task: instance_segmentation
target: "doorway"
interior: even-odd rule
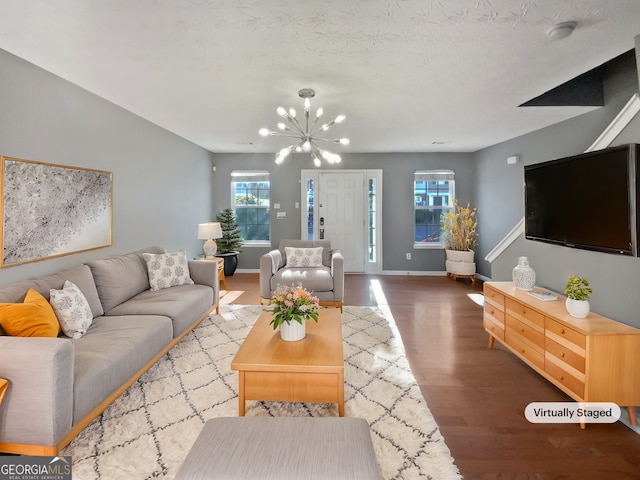
[[[302,196],[303,200],[301,238],[311,240],[326,239],[331,241],[332,248],[340,250],[343,255],[345,272],[354,273],[378,273],[382,271],[380,222],[382,195],[382,170],[302,170]]]

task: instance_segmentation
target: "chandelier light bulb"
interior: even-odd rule
[[[283,157],[283,159],[287,157],[290,153],[292,149],[291,147],[288,147],[281,149],[279,153],[279,156]]]
[[[329,139],[316,136],[320,132],[328,130],[346,119],[344,114],[338,115],[335,120],[318,127],[318,118],[323,115],[323,108],[317,108],[315,120],[310,121],[311,99],[316,93],[311,89],[300,89],[299,96],[304,99],[304,114],[299,121],[296,117],[296,110],[292,108],[286,109],[280,105],[276,110],[277,114],[285,120],[276,124],[279,131],[273,131],[263,127],[258,131],[261,136],[270,136],[279,135],[296,139],[296,143],[281,149],[275,156],[276,165],[282,164],[285,159],[294,150],[299,153],[306,152],[310,154],[316,167],[320,167],[323,160],[331,164],[340,162],[342,157],[332,152],[319,148],[317,142],[319,141],[337,143],[344,146],[349,144],[349,138]]]

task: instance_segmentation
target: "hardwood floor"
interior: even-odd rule
[[[486,349],[488,337],[482,326],[482,307],[473,300],[482,294],[481,281],[473,285],[468,281],[437,277],[346,275],[345,280],[345,305],[375,305],[386,300],[402,337],[410,364],[428,405],[438,424],[455,461],[465,479],[578,479],[583,480],[640,479],[640,436],[621,423],[609,424],[590,424],[584,431],[574,424],[531,424],[524,417],[524,408],[532,401],[566,401],[570,399],[497,343],[493,350]],[[231,293],[222,298],[222,303],[259,304],[258,274],[237,273],[226,280]]]

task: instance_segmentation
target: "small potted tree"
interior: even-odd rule
[[[441,228],[445,245],[446,259],[446,267],[447,275],[451,275],[455,278],[458,276],[466,276],[472,279],[475,274],[476,268],[474,260],[474,251],[477,241],[477,212],[475,208],[471,208],[469,202],[466,207],[461,207],[456,199],[454,202],[454,209],[446,212],[442,215]]]
[[[587,317],[590,311],[590,305],[588,301],[593,291],[587,278],[574,276],[573,275],[568,278],[564,293],[567,297],[566,302],[566,308],[570,315],[577,318],[583,318]]]
[[[238,226],[234,211],[230,208],[224,208],[216,217],[216,221],[220,223],[222,233],[222,237],[216,240],[218,248],[216,256],[224,259],[224,272],[225,276],[231,276],[234,274],[238,264],[238,254],[243,243],[242,235]]]

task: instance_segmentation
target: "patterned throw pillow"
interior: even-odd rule
[[[194,283],[190,276],[186,252],[182,251],[173,253],[159,254],[142,253],[146,262],[148,270],[150,287],[152,291],[158,290],[174,286],[193,284]]]
[[[78,286],[67,280],[64,284],[62,290],[50,289],[50,302],[57,317],[61,327],[65,335],[74,339],[80,338],[86,333],[92,322],[93,316],[88,301]]]
[[[318,267],[322,265],[322,257],[323,247],[305,248],[289,247],[285,247],[286,263],[288,267]]]

